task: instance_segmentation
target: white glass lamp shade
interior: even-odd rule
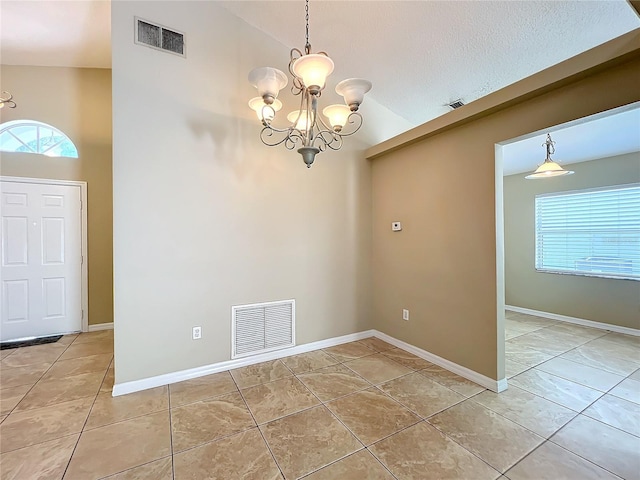
[[[551,160],[545,160],[545,162],[538,167],[533,174],[526,176],[525,179],[540,179],[573,174],[575,171],[564,170],[560,165],[555,162]]]
[[[337,131],[340,131],[347,122],[349,116],[351,113],[349,106],[336,104],[328,106],[323,109],[323,113],[329,120],[330,125]]]
[[[273,120],[275,113],[282,108],[282,104],[279,100],[275,99],[271,105],[266,105],[262,97],[254,97],[248,103],[250,108],[255,111],[257,116],[260,121],[265,121],[269,122]]]
[[[259,96],[267,101],[271,99],[277,98],[279,91],[287,85],[288,81],[287,76],[281,71],[277,69],[269,67],[260,67],[252,70],[249,74],[248,79],[251,84],[258,89]]]
[[[345,104],[352,108],[351,110],[356,111],[363,101],[365,93],[371,90],[372,86],[371,82],[363,79],[352,78],[341,81],[336,87],[336,91],[339,95],[344,96]]]
[[[299,58],[293,63],[292,68],[293,73],[298,77],[300,77],[307,88],[314,87],[318,89],[324,88],[326,82],[326,78],[333,72],[334,67],[334,63],[328,56],[320,54],[308,54]]]
[[[295,128],[303,132],[307,130],[308,124],[308,119],[307,110],[302,110],[300,111],[294,111],[288,114],[287,116],[287,120],[293,124],[295,122]]]

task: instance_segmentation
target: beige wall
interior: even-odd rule
[[[630,61],[595,73],[577,75],[555,88],[543,88],[532,94],[522,94],[520,100],[510,100],[508,107],[429,134],[426,138],[393,150],[370,149],[371,155],[377,155],[372,164],[373,201],[373,327],[379,330],[494,379],[504,379],[504,342],[502,328],[503,314],[499,308],[497,256],[496,219],[496,184],[500,185],[501,179],[496,179],[495,144],[508,139],[639,100],[640,61],[636,52]],[[393,233],[389,226],[392,221],[403,221],[403,232]],[[403,308],[410,309],[411,320],[405,323],[400,316]],[[527,79],[516,88],[527,92]],[[396,146],[397,142],[389,141],[388,146]]]
[[[628,280],[552,274],[537,272],[534,265],[535,243],[534,201],[537,194],[640,182],[640,152],[570,165],[570,169],[577,172],[571,176],[554,178],[543,181],[524,180],[524,174],[511,175],[504,178],[505,271],[506,304],[631,328],[640,328],[640,282]]]
[[[88,234],[89,324],[113,322],[112,267],[112,157],[111,70],[104,69],[11,66],[1,65],[0,70],[2,89],[12,93],[18,106],[14,109],[0,109],[0,122],[22,119],[36,120],[55,126],[69,136],[78,149],[79,159],[51,158],[41,155],[22,153],[0,153],[0,171],[2,175],[27,177],[86,181],[88,190]]]
[[[341,152],[320,153],[312,169],[306,169],[299,155],[282,147],[264,147],[258,138],[260,127],[245,103],[256,93],[246,80],[249,69],[261,65],[280,65],[288,59],[289,50],[211,2],[127,2],[112,2],[114,130],[114,267],[116,384],[205,365],[230,359],[232,305],[295,298],[298,345],[367,329],[370,324],[370,244],[371,238],[370,167],[356,138]],[[187,59],[133,44],[132,40],[133,17],[137,16],[187,32]],[[203,339],[191,340],[192,326],[202,326]]]

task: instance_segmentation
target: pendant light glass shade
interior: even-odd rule
[[[287,115],[287,120],[293,124],[295,122],[295,128],[303,132],[307,131],[308,124],[307,126],[308,120],[308,114],[307,110],[302,110],[298,111],[293,111]]]
[[[560,176],[573,174],[575,171],[564,170],[560,165],[553,161],[549,159],[547,160],[536,169],[534,173],[526,176],[525,179],[539,179]]]
[[[349,106],[352,111],[356,111],[362,102],[365,94],[366,93],[371,90],[372,86],[371,82],[363,79],[353,78],[352,78],[341,81],[336,87],[336,91],[339,95],[344,96],[345,104]]]
[[[248,103],[250,108],[255,111],[257,116],[260,121],[264,121],[271,122],[275,116],[275,112],[279,111],[282,107],[282,103],[278,100],[274,98],[274,102],[270,105],[266,105],[262,97],[253,97]]]
[[[257,88],[259,96],[266,101],[277,98],[279,91],[287,85],[288,79],[286,75],[280,70],[270,67],[260,67],[254,69],[249,73],[248,78],[249,82],[255,87]]]
[[[334,128],[335,131],[341,131],[344,126],[348,120],[348,118],[351,113],[351,111],[349,107],[345,105],[336,104],[328,106],[323,109],[323,113],[329,120],[330,125]]]
[[[324,88],[327,77],[334,71],[334,63],[328,56],[320,54],[307,54],[295,60],[292,66],[292,71],[296,76],[301,78],[304,84],[307,88],[314,87],[320,89]]]

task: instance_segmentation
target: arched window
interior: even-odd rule
[[[61,157],[78,158],[78,153],[77,149],[73,143],[63,132],[52,126],[41,122],[30,120],[17,120],[4,123],[0,125],[0,151],[5,152],[23,152],[41,154],[52,157]]]

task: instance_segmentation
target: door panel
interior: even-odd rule
[[[2,281],[2,303],[0,325],[0,341],[34,336],[40,336],[81,330],[82,320],[82,279],[81,270],[82,246],[80,186],[38,184],[1,181],[2,253],[1,277]]]
[[[16,280],[12,281],[3,281],[3,300],[6,299],[3,303],[7,309],[6,316],[7,322],[26,322],[28,318],[28,282],[25,280]]]
[[[24,266],[28,265],[28,250],[27,245],[28,217],[3,217],[3,233],[2,237],[3,245],[3,265]]]
[[[65,313],[65,278],[43,278],[44,318],[48,320],[55,318],[64,317]]]
[[[43,265],[57,265],[64,264],[64,240],[65,218],[44,217],[42,220],[42,261]]]

